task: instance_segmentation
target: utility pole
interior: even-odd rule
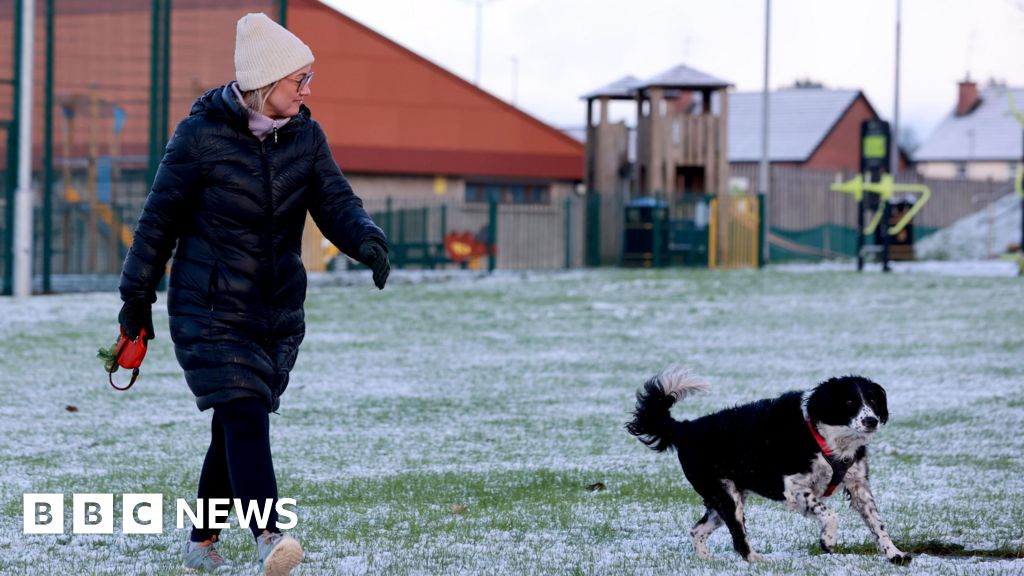
[[[764,231],[763,246],[763,262],[768,263],[770,251],[768,237],[770,232],[769,223],[770,207],[769,198],[770,177],[769,134],[769,119],[770,115],[769,92],[770,22],[771,0],[766,0],[765,9],[764,69],[762,99],[762,154],[759,166],[759,175],[758,192],[762,196],[765,206],[762,225]]]
[[[900,134],[900,63],[901,41],[901,8],[902,0],[897,0],[895,55],[894,107],[893,124],[891,142],[890,165],[890,173],[894,178],[898,175],[899,171],[900,148],[899,144]]]
[[[493,0],[463,0],[473,3],[475,8],[475,50],[474,73],[473,82],[475,86],[480,86],[481,80],[481,76],[482,40],[482,17],[484,4],[495,1]]]
[[[476,21],[475,44],[474,85],[479,86],[481,78],[481,64],[482,42],[482,11],[484,0],[475,0],[475,15]]]
[[[519,68],[518,63],[518,57],[514,55],[509,57],[512,65],[512,84],[511,103],[513,106],[517,105],[518,85]]]
[[[19,88],[19,114],[18,123],[19,137],[17,190],[15,194],[13,296],[18,297],[29,297],[32,291],[33,193],[31,183],[32,158],[31,154],[33,141],[32,126],[32,106],[35,4],[33,0],[22,0],[21,13],[21,33],[20,60],[18,66]]]

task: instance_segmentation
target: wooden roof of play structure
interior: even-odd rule
[[[636,99],[637,95],[650,88],[660,88],[672,91],[693,91],[716,90],[729,88],[733,84],[682,64],[680,64],[644,80],[640,80],[631,75],[625,76],[609,84],[581,96],[583,100],[606,98],[613,100],[631,100]]]
[[[634,87],[638,84],[639,80],[635,76],[627,75],[609,84],[581,96],[581,99],[586,100],[600,98],[604,98],[626,100],[631,100],[635,98]]]
[[[712,90],[728,88],[731,84],[725,81],[682,64],[676,66],[643,81],[635,89],[643,90],[654,88],[689,90]]]

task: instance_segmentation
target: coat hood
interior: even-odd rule
[[[208,91],[194,101],[190,111],[190,115],[199,115],[214,119],[218,119],[244,130],[248,131],[249,110],[241,105],[235,97],[232,88],[232,82]],[[299,113],[290,120],[286,126],[302,124],[312,116],[308,107],[304,104],[300,108]]]

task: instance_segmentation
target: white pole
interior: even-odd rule
[[[32,112],[34,21],[34,0],[23,0],[22,8],[19,87],[20,91],[19,106],[19,124],[18,179],[15,197],[13,293],[16,297],[31,297],[32,289],[33,192],[31,187],[32,151],[33,138],[32,131]]]
[[[765,11],[764,70],[762,100],[763,104],[762,113],[762,155],[759,167],[759,181],[758,188],[764,199],[765,206],[763,227],[767,234],[770,230],[769,225],[770,204],[769,199],[770,176],[769,147],[769,82],[770,22],[771,0],[766,0]],[[768,263],[770,248],[766,237],[763,248],[764,261]]]
[[[512,87],[511,102],[513,106],[517,105],[518,83],[519,70],[518,65],[518,57],[514,55],[510,56],[512,67]]]
[[[890,154],[890,174],[895,178],[899,172],[899,147],[900,113],[900,62],[901,40],[901,8],[902,0],[897,0],[896,31],[895,57],[894,108],[893,123],[892,132],[890,136],[891,141]]]
[[[475,4],[476,8],[476,26],[475,49],[475,60],[474,83],[476,86],[480,86],[481,65],[482,31],[482,14],[483,0],[476,0]]]

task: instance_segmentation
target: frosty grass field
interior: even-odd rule
[[[397,274],[384,292],[376,292],[365,275],[353,283],[328,278],[309,290],[307,339],[271,431],[281,494],[298,499],[299,523],[294,532],[308,551],[299,574],[1024,574],[1024,281],[954,265],[902,274],[854,273],[845,265],[753,271],[613,270],[442,277]],[[126,394],[110,390],[95,351],[113,339],[119,299],[112,293],[37,297],[27,302],[0,298],[0,433],[0,506],[0,574],[178,574],[185,531],[174,529],[173,499],[193,499],[211,416],[197,411],[173,356],[162,297],[156,307],[157,334],[138,385]],[[687,533],[702,509],[673,456],[653,454],[624,431],[638,385],[673,362],[688,367],[712,381],[712,392],[689,398],[673,412],[680,419],[813,384],[832,375],[860,372],[888,389],[891,419],[872,446],[873,487],[886,524],[897,545],[917,555],[909,569],[890,566],[876,552],[871,536],[840,495],[829,499],[840,518],[839,553],[828,556],[817,552],[817,524],[756,497],[747,512],[751,542],[769,561],[748,567],[734,552],[724,528],[712,536],[710,562],[697,561]],[[162,535],[73,535],[53,536],[22,536],[22,493],[45,492],[72,493],[163,492],[169,529]],[[233,574],[253,574],[256,556],[249,532],[235,528],[225,533],[221,551],[236,562]]]

